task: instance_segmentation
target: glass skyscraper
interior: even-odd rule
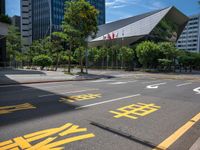
[[[37,40],[42,38],[50,34],[50,32],[56,31],[60,30],[60,26],[63,20],[64,16],[64,12],[65,2],[67,0],[21,0],[21,4],[22,28],[22,34],[23,38],[27,38],[24,40],[27,41],[27,47],[33,40]],[[98,17],[98,25],[105,24],[105,0],[86,0],[89,2],[97,9],[101,12],[100,13]]]

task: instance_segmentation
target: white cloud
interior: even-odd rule
[[[114,9],[121,8],[129,6],[137,6],[137,7],[139,6],[144,7],[151,10],[154,9],[159,9],[164,7],[163,1],[162,3],[160,0],[106,0],[106,6],[109,10],[109,8]]]

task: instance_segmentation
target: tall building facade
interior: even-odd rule
[[[21,0],[21,34],[23,41],[23,46],[25,47],[30,46],[30,45],[32,42],[32,1],[30,0]]]
[[[21,29],[22,37],[26,43],[25,46],[29,46],[32,42],[32,41],[40,39],[50,34],[51,32],[60,30],[60,26],[64,18],[64,14],[65,2],[67,0],[21,0]],[[100,15],[98,17],[98,24],[100,25],[105,23],[105,0],[87,0],[100,11]]]
[[[191,16],[189,21],[181,35],[178,40],[176,45],[178,49],[184,50],[192,52],[196,52],[200,53],[200,14],[192,16]]]
[[[5,0],[0,0],[0,14],[5,14]]]
[[[20,32],[21,28],[21,21],[20,16],[16,16],[16,15],[12,17],[11,16],[11,21],[12,25],[13,25],[19,29]]]

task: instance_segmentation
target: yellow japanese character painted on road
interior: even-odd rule
[[[161,107],[154,104],[136,103],[138,104],[134,104],[130,105],[117,109],[117,111],[111,111],[109,112],[115,114],[114,118],[118,118],[125,117],[132,119],[138,119],[138,116],[145,116],[154,112],[160,109]]]
[[[17,111],[22,110],[33,109],[37,108],[29,103],[25,103],[23,104],[16,105],[10,106],[6,106],[0,107],[0,115],[3,114],[11,113]]]
[[[71,123],[68,123],[58,128],[54,128],[43,130],[29,134],[6,141],[2,142],[0,142],[0,150],[61,150],[65,148],[61,146],[63,146],[68,143],[72,143],[73,142],[91,138],[95,137],[95,135],[91,133],[85,133],[83,132],[87,132],[87,128],[81,128],[78,126]],[[80,134],[81,132],[81,136]]]
[[[70,96],[63,98],[61,98],[60,102],[72,102],[79,101],[90,100],[98,98],[102,97],[101,96],[101,94],[82,94],[84,95]]]

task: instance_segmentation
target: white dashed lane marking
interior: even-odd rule
[[[187,82],[189,83],[185,83],[176,85],[176,87],[179,87],[192,84],[192,82]]]
[[[111,82],[116,80],[105,80],[107,79],[103,80],[104,79],[100,80],[91,81],[89,82],[96,83],[107,82]]]
[[[78,107],[75,109],[78,109],[90,107],[103,104],[113,102],[122,100],[135,97],[141,96],[141,94],[135,94],[137,95],[132,95],[119,98],[108,100],[101,102],[90,104]]]
[[[138,81],[136,80],[132,80],[134,81],[120,81],[111,83],[107,83],[113,85],[118,85],[130,83],[134,83]]]

